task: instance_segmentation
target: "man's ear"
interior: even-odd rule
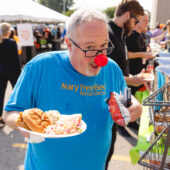
[[[130,19],[130,12],[128,11],[127,12],[126,11],[124,15],[126,19],[126,20]]]
[[[72,47],[72,44],[70,40],[68,39],[70,38],[65,38],[65,41],[69,51],[71,51]]]

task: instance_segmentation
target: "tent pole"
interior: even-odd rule
[[[65,13],[65,0],[63,0],[63,13]]]

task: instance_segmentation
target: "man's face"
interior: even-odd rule
[[[134,17],[136,16],[129,18],[124,24],[123,28],[124,30],[124,34],[128,36],[130,35],[132,31],[135,27],[135,25],[139,22],[140,22],[142,16],[140,16]]]
[[[84,50],[98,50],[103,49],[108,47],[108,40],[109,42],[108,34],[108,30],[106,25],[104,22],[94,19],[96,20],[88,21],[90,22],[85,22],[79,25],[76,29],[74,35],[71,35],[73,36],[68,38],[70,38],[80,47]],[[69,39],[66,40],[69,51],[69,53],[70,61],[74,68],[80,73],[86,76],[94,76],[98,74],[101,68],[102,67],[97,66],[94,61],[95,57],[86,57],[84,52],[80,49]]]
[[[147,15],[143,15],[145,16],[142,16],[140,21],[139,24],[141,31],[145,33],[147,30],[149,21],[149,17]]]

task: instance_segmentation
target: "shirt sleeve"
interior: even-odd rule
[[[7,104],[5,105],[4,110],[9,111],[22,111],[26,109],[33,108],[35,105],[35,96],[34,98],[35,90],[35,74],[33,74],[33,70],[31,68],[31,64],[27,64],[24,68],[18,80],[10,97],[8,100]]]

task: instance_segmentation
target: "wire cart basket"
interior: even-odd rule
[[[143,101],[143,105],[147,106],[151,106],[149,107],[150,115],[150,122],[155,125],[170,126],[170,82],[167,83],[159,89],[151,94],[150,96]]]
[[[150,119],[150,123],[154,125],[154,138],[151,142],[150,140],[151,145],[150,146],[142,155],[138,162],[138,163],[144,167],[144,169],[165,170],[170,170],[170,82],[168,82],[159,89],[151,94],[150,96],[143,101],[143,105],[148,106],[149,106]]]

